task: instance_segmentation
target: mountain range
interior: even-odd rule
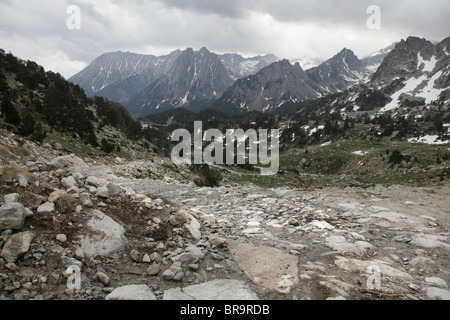
[[[434,122],[434,127],[424,133],[420,126],[415,126],[419,134],[428,134],[437,128],[440,133],[450,133],[450,129],[445,129],[442,124],[450,118],[450,36],[437,44],[417,37],[409,37],[396,44],[394,49],[386,56],[370,81],[365,84],[356,86],[342,92],[328,95],[313,101],[303,108],[297,108],[296,118],[308,117],[312,114],[319,115],[324,119],[356,120],[362,123],[379,123],[385,130],[376,129],[375,133],[379,133],[380,137],[401,132],[405,137],[407,132],[411,134],[411,128],[407,129],[408,124],[416,124],[424,122]]]
[[[214,108],[226,112],[242,112],[255,111],[276,113],[326,96],[330,94],[340,93],[360,85],[366,85],[378,88],[406,76],[410,81],[396,92],[392,92],[394,102],[406,92],[414,93],[425,92],[430,99],[435,98],[448,88],[448,71],[443,70],[448,66],[448,38],[440,43],[435,44],[424,39],[409,36],[408,40],[403,40],[361,59],[356,56],[352,50],[345,48],[333,57],[317,66],[304,70],[298,61],[293,63],[287,60],[280,60],[274,55],[270,55],[245,58],[237,54],[218,55],[205,48],[195,51],[190,48],[183,51],[178,50],[161,57],[120,52],[104,54],[96,59],[87,67],[69,80],[79,85],[90,95],[98,95],[123,104],[134,117],[141,117],[181,107],[195,111],[208,108]],[[417,90],[410,91],[409,87],[415,83]]]
[[[177,50],[165,56],[144,55],[127,52],[106,53],[95,59],[88,67],[69,79],[84,89],[88,95],[98,95],[123,104],[135,116],[142,116],[147,114],[159,112],[175,107],[185,107],[194,102],[202,102],[209,101],[219,98],[227,88],[231,86],[236,79],[256,73],[264,67],[278,60],[274,55],[261,56],[250,58],[245,58],[237,54],[230,54],[218,55],[205,48],[195,52],[191,47],[183,51]]]

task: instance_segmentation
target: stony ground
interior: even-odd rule
[[[1,167],[0,232],[0,297],[4,299],[58,299],[200,299],[253,299],[305,300],[344,299],[399,299],[404,300],[427,299],[450,300],[450,232],[449,188],[435,189],[396,187],[355,188],[302,191],[291,189],[265,189],[252,186],[225,185],[218,188],[198,188],[187,181],[179,182],[169,177],[159,180],[129,178],[132,171],[159,171],[157,161],[139,162],[112,161],[106,164],[94,160],[56,154],[45,148],[25,143],[21,147],[31,150],[29,156],[18,158],[3,150]],[[13,137],[3,137],[3,144],[13,147],[20,143]]]

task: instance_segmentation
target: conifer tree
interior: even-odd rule
[[[11,101],[9,94],[4,94],[3,97],[1,105],[1,111],[2,113],[5,117],[5,122],[9,123],[18,127],[21,122],[21,119],[19,114]]]

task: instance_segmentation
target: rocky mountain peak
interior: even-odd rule
[[[445,60],[447,56],[443,51],[439,44],[435,46],[428,40],[416,37],[409,37],[405,40],[402,40],[398,43],[393,51],[391,51],[375,74],[373,79],[375,84],[386,83],[390,82],[396,79],[404,78],[417,77],[421,76],[423,72],[432,72],[437,65],[437,61],[444,59]]]
[[[312,81],[301,67],[299,63],[293,65],[286,59],[285,59],[273,63],[256,74],[236,81],[224,94],[219,100],[217,104],[225,106],[225,108],[231,107],[239,109],[243,111],[255,111],[268,112],[276,109],[287,103],[294,102],[300,102],[305,100],[314,99],[319,96],[317,85]]]

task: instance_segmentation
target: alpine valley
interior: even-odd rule
[[[359,58],[347,47],[323,63],[311,56],[291,61],[270,55],[245,58],[238,54],[216,54],[205,48],[178,50],[162,57],[125,52],[105,53],[69,80],[36,64],[0,50],[0,300],[186,300],[182,308],[164,308],[164,312],[207,316],[223,312],[265,314],[266,310],[253,303],[210,309],[197,304],[192,300],[450,300],[450,272],[448,267],[450,247],[450,37],[438,42],[409,36],[367,57]],[[231,129],[280,129],[279,172],[272,176],[260,175],[267,163],[259,156],[256,162],[226,166],[217,164],[191,165],[174,163],[170,156],[175,146],[170,133],[179,128],[193,132],[195,121],[202,121],[202,132],[211,129],[222,132]],[[272,307],[269,314],[279,316]]]

